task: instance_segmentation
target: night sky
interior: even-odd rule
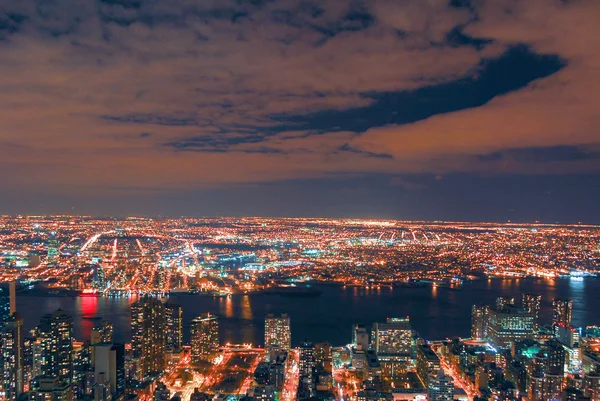
[[[600,223],[600,0],[39,0],[0,0],[0,214],[68,213],[101,215],[232,216],[236,215],[365,217],[438,220],[578,222]]]

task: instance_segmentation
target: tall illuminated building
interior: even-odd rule
[[[300,346],[299,366],[300,376],[312,376],[313,370],[315,366],[315,349],[312,343],[305,340]]]
[[[373,326],[371,339],[372,347],[378,355],[390,355],[411,357],[414,348],[412,330],[408,316],[407,318],[387,318],[386,323],[375,323]]]
[[[361,324],[353,325],[352,334],[352,344],[357,347],[359,347],[364,350],[367,350],[369,346],[369,334],[366,326]]]
[[[11,309],[11,302],[9,294],[9,289],[3,286],[0,290],[0,324],[9,320],[12,314]]]
[[[91,332],[90,339],[90,344],[92,345],[103,342],[106,343],[112,343],[113,339],[114,328],[112,323],[108,322],[102,322],[102,323],[94,327]]]
[[[533,338],[535,331],[535,322],[534,315],[523,310],[510,306],[506,306],[502,309],[496,308],[489,308],[487,312],[487,337],[492,344],[501,349],[510,349],[513,342],[519,340]]]
[[[330,344],[325,342],[326,343],[319,343],[315,345],[315,363],[323,367],[325,371],[330,372],[332,371],[332,348]]]
[[[75,398],[80,398],[85,396],[88,388],[88,381],[93,373],[91,370],[92,365],[91,360],[91,348],[89,342],[83,342],[73,341],[73,389]]]
[[[485,305],[472,305],[471,322],[471,338],[475,340],[482,340],[486,337],[487,315],[487,311],[488,307]]]
[[[104,343],[99,343],[94,346],[95,350],[95,361],[94,366],[95,384],[106,390],[112,400],[119,400],[125,397],[125,352],[124,345],[120,344]]]
[[[539,319],[541,307],[541,295],[525,293],[522,296],[522,309],[534,315],[535,323],[536,332],[539,325]]]
[[[437,374],[440,369],[440,361],[438,357],[428,344],[421,344],[417,346],[416,361],[416,365],[417,375],[425,387],[427,388],[431,377]]]
[[[137,364],[137,376],[139,380],[144,380],[149,376],[163,371],[165,367],[166,355],[166,316],[164,304],[160,300],[148,296],[144,296],[131,305],[132,325],[132,355]]]
[[[553,325],[563,326],[568,327],[571,325],[573,304],[573,301],[569,299],[554,299],[552,303],[553,315]]]
[[[47,263],[51,265],[56,264],[59,260],[60,253],[59,252],[59,246],[58,241],[56,237],[56,233],[52,232],[49,236],[47,246]]]
[[[286,313],[278,317],[270,313],[265,319],[265,349],[279,348],[286,351],[289,351],[291,347],[291,342],[290,319]]]
[[[38,337],[40,341],[40,359],[41,357],[40,370],[42,375],[56,377],[61,381],[71,385],[72,381],[73,367],[73,322],[71,317],[67,315],[59,308],[55,313],[44,315],[41,319],[38,328]]]
[[[190,324],[191,359],[193,364],[209,361],[214,354],[218,351],[219,345],[219,339],[218,316],[209,313],[205,313],[200,316],[193,319]]]
[[[24,392],[24,337],[23,320],[18,312],[13,312],[9,320],[4,323],[0,333],[1,337],[2,377],[2,391],[6,400],[14,400]]]
[[[165,307],[167,323],[167,339],[166,345],[167,351],[176,351],[181,349],[182,345],[182,307],[178,304],[169,301],[165,303]]]
[[[429,377],[428,392],[427,401],[454,401],[454,382],[452,377],[445,375],[443,370],[438,370],[437,372]]]

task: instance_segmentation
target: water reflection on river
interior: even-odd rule
[[[220,317],[221,341],[235,343],[250,342],[256,344],[263,343],[264,316],[269,313],[289,313],[292,324],[292,340],[295,345],[306,338],[315,342],[327,341],[335,345],[349,343],[351,336],[351,324],[356,323],[370,323],[394,316],[410,316],[414,328],[425,338],[434,339],[457,335],[468,336],[470,328],[470,310],[473,303],[493,303],[497,295],[513,296],[519,300],[522,293],[528,292],[542,295],[542,321],[549,321],[551,316],[551,301],[555,296],[574,299],[573,324],[577,326],[600,324],[600,279],[588,278],[584,280],[562,279],[485,279],[466,283],[460,291],[440,287],[434,288],[364,288],[323,285],[316,286],[323,292],[320,296],[294,297],[275,295],[235,295],[230,298],[205,296],[175,295],[172,299],[183,306],[184,316],[184,339],[188,336],[190,319],[204,312],[217,313]],[[131,335],[130,324],[130,306],[134,298],[52,297],[18,296],[18,309],[23,315],[27,330],[36,325],[42,315],[61,308],[74,317],[76,339],[81,340],[89,338],[90,331],[97,322],[85,317],[100,316],[114,324],[116,341],[129,341]]]

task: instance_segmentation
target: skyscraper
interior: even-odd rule
[[[539,319],[541,306],[541,295],[530,294],[525,292],[522,296],[522,309],[534,315],[535,323],[535,330],[537,331],[539,323]]]
[[[124,360],[125,354],[124,345],[120,344],[102,343],[94,345],[95,351],[95,355],[94,372],[97,386],[98,384],[107,388],[112,400],[118,400],[124,397],[125,393],[125,364]]]
[[[167,323],[167,340],[166,345],[167,351],[176,351],[182,348],[182,307],[178,304],[169,301],[165,303]]]
[[[369,345],[369,334],[366,326],[361,324],[353,325],[352,336],[352,344],[358,347],[360,346],[363,350],[367,350]]]
[[[417,346],[416,363],[417,375],[425,387],[428,387],[429,381],[432,376],[437,374],[440,369],[440,361],[438,357],[428,344],[421,344]]]
[[[91,369],[92,366],[91,361],[91,348],[89,342],[81,342],[73,341],[73,386],[75,398],[80,398],[86,395],[89,386],[90,388],[92,383],[88,383],[89,379],[92,374]]]
[[[413,347],[412,330],[408,316],[407,318],[387,318],[386,323],[376,323],[373,325],[371,342],[372,342],[372,348],[376,351],[378,355],[390,355],[411,357],[413,352]]]
[[[114,328],[112,323],[108,322],[103,322],[93,328],[90,337],[90,344],[93,345],[99,343],[111,343],[113,340],[113,336]]]
[[[486,336],[487,307],[488,306],[482,305],[472,305],[471,324],[471,335],[472,339],[477,340],[483,340]]]
[[[191,360],[192,358],[192,363],[196,364],[210,360],[211,356],[218,351],[219,343],[218,316],[206,313],[193,319],[190,324]]]
[[[286,351],[290,351],[291,343],[290,320],[287,314],[283,314],[279,317],[274,316],[273,314],[269,314],[265,319],[265,349],[275,348],[279,348]]]
[[[47,246],[47,264],[56,264],[59,260],[60,253],[59,252],[59,248],[58,241],[56,237],[56,233],[52,232],[49,236]]]
[[[509,349],[513,341],[522,339],[533,338],[534,334],[534,315],[523,310],[510,306],[506,306],[502,309],[494,308],[488,308],[487,313],[487,338],[497,347],[503,349]]]
[[[6,323],[4,322],[1,332],[1,339],[2,375],[2,390],[4,394],[4,399],[9,400],[15,400],[24,390],[24,343],[23,320],[18,312],[14,312]]]
[[[553,312],[553,325],[561,325],[567,327],[571,325],[573,301],[569,299],[554,299],[552,304]]]
[[[52,314],[44,315],[41,319],[38,328],[39,337],[41,345],[41,363],[40,367],[42,375],[57,377],[59,380],[71,385],[72,381],[73,365],[73,327],[72,318],[64,313],[60,308]]]
[[[300,346],[299,366],[300,376],[312,376],[313,370],[315,366],[315,352],[314,347],[312,343],[308,341],[304,341]]]
[[[16,312],[16,293],[15,282],[13,281],[6,286],[0,287],[0,324],[9,320],[14,312]]]
[[[141,381],[153,374],[158,373],[163,371],[165,366],[166,330],[166,317],[164,305],[160,300],[145,295],[131,306],[132,322],[132,350],[133,358],[138,362],[137,375]]]
[[[435,375],[430,375],[428,389],[428,401],[454,401],[454,383],[452,377],[448,376],[444,374],[443,370],[438,370]]]

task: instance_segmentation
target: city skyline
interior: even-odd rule
[[[434,1],[336,0],[212,1],[95,0],[84,3],[74,0],[40,4],[37,0],[0,1],[0,106],[0,178],[3,184],[0,214],[57,214],[199,216],[315,216],[478,221],[526,221],[599,223],[600,167],[598,62],[600,51],[597,17],[600,5],[593,1],[438,0]]]
[[[103,218],[63,216],[0,217],[0,281],[8,284],[0,287],[0,399],[8,401],[408,401],[600,401],[600,333],[598,315],[600,227],[568,225],[427,222],[345,219],[285,219],[243,218],[195,219]]]

